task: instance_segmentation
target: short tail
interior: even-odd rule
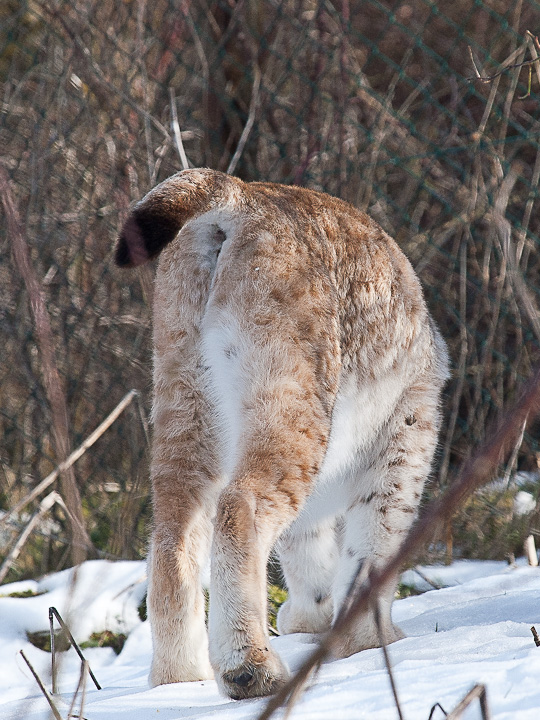
[[[121,267],[134,267],[142,264],[157,256],[166,245],[172,241],[187,221],[225,202],[230,196],[230,191],[242,183],[237,179],[220,172],[208,169],[184,170],[172,176],[153,189],[134,207],[125,223],[118,240],[115,253],[116,264]]]

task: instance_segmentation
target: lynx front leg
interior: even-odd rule
[[[148,606],[154,651],[150,679],[151,685],[207,679],[213,676],[208,655],[208,643],[205,622],[205,602],[201,584],[201,573],[208,559],[212,534],[211,519],[215,511],[218,489],[212,438],[206,424],[208,420],[208,409],[200,393],[192,392],[189,403],[185,397],[177,413],[165,408],[163,397],[155,413],[155,437],[152,465],[154,520],[149,566]],[[199,420],[187,423],[184,415],[189,407]]]
[[[201,568],[208,547],[211,530],[209,521],[202,516],[193,519],[189,528],[177,518],[186,512],[186,506],[180,508],[174,503],[166,509],[158,509],[161,502],[157,501],[155,510],[156,518],[149,560],[148,612],[152,630],[153,656],[149,681],[152,686],[174,682],[204,680],[213,677],[208,655],[208,642],[205,624],[205,602],[200,579]]]

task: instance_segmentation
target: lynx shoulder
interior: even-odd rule
[[[439,396],[447,375],[446,347],[428,313],[417,276],[396,243],[369,217],[334,197],[304,189],[267,183],[250,183],[207,169],[181,171],[155,188],[133,209],[120,235],[115,257],[120,266],[136,266],[159,255],[154,300],[154,377],[152,474],[154,519],[149,565],[148,603],[154,650],[150,681],[157,684],[215,677],[223,691],[233,699],[270,694],[286,680],[287,669],[270,645],[267,632],[266,565],[272,547],[278,550],[289,594],[277,617],[280,632],[322,632],[332,625],[360,563],[382,564],[397,548],[413,523],[435,450],[440,419]],[[363,616],[335,654],[342,657],[379,644],[372,615]],[[387,643],[402,637],[390,618],[395,583],[390,583],[380,598],[383,629]],[[210,606],[207,633],[200,572],[211,557]]]

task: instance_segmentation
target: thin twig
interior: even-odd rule
[[[533,60],[538,60],[539,58],[536,51],[540,51],[540,42],[537,36],[534,36],[531,32],[527,30],[526,33],[528,46]],[[535,64],[537,65],[533,65],[537,76],[538,81],[540,82],[540,64]]]
[[[372,608],[375,622],[377,629],[378,637],[384,657],[386,667],[389,678],[392,691],[398,714],[399,720],[404,720],[404,717],[401,708],[394,677],[389,657],[387,646],[381,624],[380,615],[380,610],[378,598],[375,596],[372,604]]]
[[[233,174],[244,150],[247,141],[252,129],[257,111],[259,102],[259,92],[261,80],[261,73],[257,64],[254,65],[254,78],[248,115],[248,119],[240,137],[236,150],[231,160],[227,169],[227,174]]]
[[[478,698],[480,703],[481,711],[483,720],[490,720],[490,714],[487,699],[486,687],[482,684],[477,684],[472,688],[458,704],[447,716],[447,720],[460,720],[463,713],[474,700]]]
[[[347,613],[359,589],[368,581],[371,564],[368,559],[362,559],[359,563],[355,574],[342,603],[338,616],[338,619]],[[310,680],[315,677],[322,663],[318,662],[296,687],[294,687],[286,702],[284,720],[287,720],[294,706],[301,696]]]
[[[522,427],[520,435],[517,439],[509,459],[506,465],[506,468],[503,477],[503,482],[507,485],[509,484],[512,473],[517,466],[517,462],[519,453],[523,443],[525,433],[525,429],[527,424],[527,418],[525,418]]]
[[[536,647],[540,647],[540,639],[536,630],[535,626],[532,626],[531,628],[531,632],[533,636],[533,637]]]
[[[170,86],[169,91],[171,114],[171,124],[176,148],[180,158],[183,170],[187,170],[190,166],[184,147],[180,128],[178,120],[176,104],[176,99],[174,93],[174,89]]]
[[[18,512],[38,496],[52,484],[61,473],[73,465],[99,438],[115,421],[119,416],[138,394],[138,391],[133,389],[127,393],[113,410],[87,438],[83,442],[78,448],[71,453],[65,461],[61,463],[42,481],[38,485],[3,516],[0,519],[0,526],[7,521],[10,517]]]
[[[419,568],[416,566],[411,569],[420,576],[419,577],[436,590],[438,590],[442,588],[440,584],[436,583],[430,579],[421,571],[420,572]]]
[[[506,177],[504,178],[496,197],[494,207],[491,215],[501,243],[504,258],[508,266],[510,280],[527,316],[537,340],[540,341],[540,323],[538,310],[534,300],[526,285],[519,267],[517,253],[512,246],[512,226],[505,216],[506,209],[511,191],[518,179],[518,171],[516,166],[512,166]]]
[[[31,672],[44,696],[45,696],[56,720],[63,720],[53,700],[47,691],[37,673],[34,669],[32,665],[25,655],[22,649],[20,653]]]
[[[73,695],[72,700],[68,712],[68,720],[73,716],[72,714],[78,694],[81,689],[82,685],[86,682],[86,678],[88,671],[88,662],[84,661],[81,665],[78,683],[75,691]],[[82,717],[82,712],[80,712],[79,716]]]
[[[34,528],[38,525],[44,514],[57,502],[61,499],[57,492],[53,491],[42,500],[37,510],[32,516],[24,529],[5,558],[0,569],[0,584],[2,582],[19,555],[23,547]]]
[[[78,644],[75,640],[67,625],[66,625],[56,608],[51,606],[49,609],[49,620],[54,614],[62,629],[67,636],[72,646],[83,663],[87,661],[86,660]],[[97,689],[100,691],[101,687],[89,666],[88,671]]]
[[[190,12],[189,6],[190,2],[182,2],[180,6],[188,25],[202,69],[203,83],[203,105],[204,127],[208,129],[209,119],[209,95],[210,75],[209,64],[203,44],[200,39],[198,31]],[[207,15],[211,18],[212,27],[217,30],[219,35],[219,28],[210,10],[206,8]]]
[[[470,58],[476,75],[467,79],[470,80],[478,80],[483,83],[488,83],[492,82],[509,70],[531,66],[539,61],[539,57],[534,57],[530,60],[516,63],[507,64],[509,61],[519,49],[508,58],[502,65],[501,70],[489,76],[483,76],[480,72],[475,61],[472,49],[469,45],[468,47]],[[534,36],[530,33],[529,34],[533,39],[537,49],[540,49],[538,37]]]

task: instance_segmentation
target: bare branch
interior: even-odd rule
[[[0,520],[0,525],[9,520],[10,517],[18,512],[48,488],[60,474],[72,466],[101,436],[115,421],[125,409],[139,394],[137,390],[132,389],[124,397],[113,410],[87,438],[83,442],[78,448],[71,453],[65,461],[61,463],[42,481],[27,495],[6,513]]]
[[[42,500],[37,511],[32,516],[24,529],[6,557],[0,569],[0,584],[2,582],[19,555],[23,547],[34,528],[37,526],[44,515],[53,505],[61,499],[57,492],[53,491]]]
[[[49,607],[49,616],[51,631],[53,627],[52,620],[53,615],[56,618],[65,634],[79,657],[82,663],[87,662],[78,644],[75,640],[71,632],[55,607]],[[97,689],[101,691],[101,686],[89,666],[88,671]]]
[[[56,360],[54,339],[43,291],[31,262],[29,250],[12,190],[10,179],[5,169],[0,167],[0,194],[6,217],[15,262],[22,278],[29,297],[43,370],[43,380],[51,412],[52,428],[57,455],[62,461],[69,455],[69,424],[66,397]],[[73,519],[71,530],[73,542],[72,553],[74,564],[80,563],[86,556],[86,550],[94,547],[84,525],[81,498],[73,471],[68,468],[61,473],[62,490],[66,504],[70,509]]]
[[[153,125],[168,140],[170,136],[166,128],[152,115],[142,108],[126,93],[114,86],[107,78],[105,73],[93,57],[89,49],[82,42],[79,36],[70,27],[61,13],[48,7],[46,3],[36,0],[36,4],[45,14],[50,16],[60,23],[64,31],[68,36],[77,52],[85,61],[90,68],[98,83],[114,95],[118,96],[147,121]]]

